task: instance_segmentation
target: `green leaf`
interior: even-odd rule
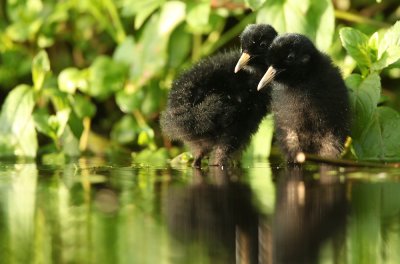
[[[302,33],[306,35],[315,42],[317,47],[322,50],[326,50],[331,46],[334,30],[334,12],[331,0],[309,0],[305,1],[289,0],[268,0],[258,12],[257,15],[257,23],[267,23],[273,25],[279,33],[292,32]]]
[[[110,57],[101,56],[96,58],[96,59],[93,63],[89,68],[89,90],[79,88],[83,91],[87,93],[91,96],[95,97],[99,99],[106,99],[114,93],[123,88],[124,82],[126,81],[127,69],[126,65],[116,62],[109,58]]]
[[[183,24],[177,28],[177,29],[173,31],[169,40],[168,47],[168,67],[171,69],[175,69],[182,64],[189,54],[191,50],[191,45],[192,35],[187,33]]]
[[[29,21],[25,21],[19,20],[13,23],[9,26],[7,27],[6,32],[7,36],[11,39],[16,42],[23,42],[34,39],[34,38],[39,31],[44,21],[40,18],[36,19],[32,18],[34,19],[29,19]]]
[[[133,117],[132,115],[124,115],[114,126],[112,130],[111,135],[112,140],[113,140],[121,144],[125,144],[132,143],[134,142],[140,130],[138,125],[136,121]]]
[[[44,81],[46,76],[50,71],[50,64],[49,59],[47,53],[43,50],[42,50],[34,57],[32,65],[32,75],[34,87],[36,91],[40,90],[43,86]]]
[[[259,129],[256,134],[252,138],[251,143],[243,155],[244,160],[245,159],[260,158],[264,158],[269,156],[270,154],[272,138],[273,138],[274,125],[272,115],[269,115],[264,119],[260,125]]]
[[[144,85],[156,75],[161,73],[167,61],[167,46],[170,35],[176,26],[184,20],[185,10],[185,3],[178,1],[169,1],[164,4],[159,14],[157,13],[153,14],[144,26],[143,31],[139,39],[136,40],[135,47],[135,55],[130,64],[130,79],[135,85],[140,87]]]
[[[11,155],[35,157],[38,147],[34,121],[33,120],[32,114],[35,103],[34,98],[34,92],[31,86],[21,85],[15,88],[9,93],[4,102],[0,116],[0,136],[9,139],[0,143],[5,144],[0,147],[1,150],[5,150],[5,152],[0,153],[0,156],[7,156]]]
[[[191,30],[197,33],[204,33],[205,30],[204,30],[208,23],[210,15],[211,7],[209,1],[189,1],[187,2],[186,11],[186,21],[189,26],[190,26]]]
[[[372,66],[373,70],[379,71],[398,61],[400,58],[400,21],[397,21],[394,26],[393,26],[385,33],[383,37],[379,42],[377,60]]]
[[[140,146],[144,146],[149,145],[153,143],[154,143],[154,130],[149,127],[143,127],[140,132],[138,136],[138,143]]]
[[[58,111],[57,111],[55,116],[53,117],[56,119],[54,119],[57,125],[57,137],[61,137],[62,133],[63,134],[68,122],[71,111],[71,109],[65,108],[65,109]],[[52,117],[54,116],[50,116],[50,120]]]
[[[66,126],[61,136],[60,141],[63,153],[64,153],[69,156],[78,156],[80,155],[79,144],[79,139],[75,137],[73,132],[71,131],[70,127]]]
[[[347,27],[341,29],[339,33],[341,41],[343,46],[347,51],[350,56],[354,58],[362,71],[370,68],[371,64],[371,59],[370,54],[371,50],[369,46],[369,40],[367,36],[361,32],[357,30],[352,28]]]
[[[56,115],[50,115],[46,110],[42,109],[36,110],[33,115],[34,122],[38,131],[51,138],[56,144],[64,132],[70,116],[71,110],[67,108],[65,108],[57,112]]]
[[[381,89],[380,76],[376,73],[372,73],[364,79],[358,74],[353,74],[346,78],[346,84],[349,89],[349,93],[351,106],[352,110],[352,136],[354,140],[360,137],[366,126],[369,122],[376,108],[380,98]]]
[[[159,102],[161,102],[162,98],[165,98],[165,90],[161,90],[159,86],[156,82],[152,82],[147,88],[145,91],[145,95],[142,102],[141,103],[140,108],[142,113],[146,116],[151,116],[159,112],[160,105]]]
[[[250,7],[252,10],[256,10],[262,6],[266,1],[267,0],[245,0],[246,5]]]
[[[76,90],[79,86],[82,90],[86,90],[88,85],[88,83],[85,77],[81,72],[81,71],[76,68],[67,68],[63,70],[62,70],[58,77],[58,86],[60,90],[67,93],[74,94]]]
[[[138,153],[132,153],[132,157],[135,163],[144,163],[153,166],[162,166],[166,165],[168,157],[169,157],[168,152],[165,148],[160,148],[155,151],[153,150],[146,149]]]
[[[117,104],[121,110],[122,111],[126,113],[132,113],[133,110],[136,110],[140,108],[145,97],[145,93],[143,89],[133,92],[127,92],[126,90],[122,90],[116,93],[116,100]]]
[[[180,23],[184,21],[185,17],[185,9],[186,5],[183,2],[179,1],[168,1],[163,5],[161,10],[160,13],[158,30],[160,35],[166,39],[164,41],[166,45],[168,38],[172,32]],[[173,14],[173,16],[170,15]]]
[[[125,63],[127,65],[131,65],[135,60],[136,55],[135,50],[136,49],[135,42],[133,36],[128,36],[122,43],[118,45],[113,55],[113,60],[117,62]]]
[[[80,139],[84,129],[83,124],[83,120],[77,115],[75,111],[71,111],[68,121],[68,126],[75,138]]]
[[[39,132],[49,137],[55,141],[57,140],[57,134],[55,130],[49,125],[49,120],[50,116],[48,112],[44,109],[37,109],[33,114],[33,116],[36,128]]]
[[[60,90],[53,87],[51,87],[44,89],[43,94],[46,97],[51,100],[52,104],[56,111],[58,111],[62,110],[66,108],[70,108],[70,103],[68,99],[68,95],[65,93],[60,91]]]
[[[75,94],[72,100],[71,104],[75,113],[76,113],[78,117],[82,119],[86,117],[90,117],[90,118],[94,116],[96,112],[96,105],[92,103],[89,99],[79,94]]]
[[[353,144],[357,157],[363,159],[386,160],[396,160],[400,159],[400,116],[398,112],[388,107],[378,107],[375,111],[370,122],[359,139],[354,139]]]
[[[139,29],[143,24],[148,17],[157,9],[162,6],[165,2],[165,0],[144,0],[138,1],[124,0],[122,6],[123,6],[122,15],[125,16],[135,16],[135,24],[134,22],[135,29]]]

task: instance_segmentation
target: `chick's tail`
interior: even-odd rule
[[[175,108],[168,108],[161,114],[160,123],[162,132],[171,139],[176,140],[190,140],[200,138],[206,136],[212,136],[217,134],[219,124],[218,120],[224,111],[223,103],[218,95],[213,94],[205,97],[204,100],[195,105],[188,104],[174,107]]]

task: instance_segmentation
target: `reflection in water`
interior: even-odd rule
[[[339,177],[336,175],[331,175],[328,168],[320,168],[319,180],[313,180],[313,175],[309,172],[297,167],[289,168],[278,178],[277,186],[278,190],[277,195],[276,210],[273,223],[273,247],[274,263],[318,263],[319,254],[322,244],[332,237],[337,240],[344,240],[344,228],[346,219],[347,207],[345,184],[339,182]],[[343,245],[344,241],[340,241],[337,245]]]
[[[190,186],[172,187],[168,190],[166,211],[169,229],[176,238],[183,243],[199,244],[205,246],[209,257],[214,259],[215,263],[317,263],[321,244],[333,236],[337,239],[344,239],[343,234],[347,210],[347,203],[345,193],[345,184],[338,181],[337,175],[330,176],[327,169],[320,170],[320,180],[313,180],[309,172],[305,173],[301,168],[296,167],[280,172],[277,178],[277,197],[275,213],[272,222],[268,216],[260,214],[254,205],[254,198],[248,185],[236,179],[242,176],[240,171],[233,172],[223,171],[216,168],[207,172],[195,170],[195,181]]]
[[[397,172],[353,169],[339,173],[337,168],[318,166],[299,168],[275,169],[271,178],[271,167],[260,167],[227,171],[214,168],[199,171],[186,168],[182,170],[132,166],[127,167],[67,165],[55,168],[39,166],[35,164],[0,164],[0,263],[137,263],[141,264],[166,263],[181,264],[218,263],[400,263],[400,184]]]
[[[235,259],[239,259],[245,263],[257,263],[258,255],[258,230],[259,214],[253,203],[252,193],[250,187],[236,179],[241,176],[239,171],[233,171],[222,170],[217,167],[206,172],[200,170],[194,169],[193,181],[189,186],[169,188],[166,203],[166,215],[168,227],[173,235],[179,240],[184,243],[192,243],[192,247],[198,244],[205,245],[206,254],[215,261],[214,263],[235,263]]]

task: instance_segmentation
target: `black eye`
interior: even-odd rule
[[[295,55],[293,53],[289,53],[286,60],[288,61],[286,62],[293,62],[295,58]]]

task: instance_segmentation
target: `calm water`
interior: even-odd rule
[[[4,163],[0,166],[0,263],[220,263],[400,263],[400,170],[337,168],[314,164],[300,168],[282,168],[266,162],[246,164],[243,169],[222,170],[218,168],[208,168],[200,171],[187,167],[152,167],[127,163],[115,165],[99,159],[86,160],[82,159],[75,163],[63,166],[52,166]]]

